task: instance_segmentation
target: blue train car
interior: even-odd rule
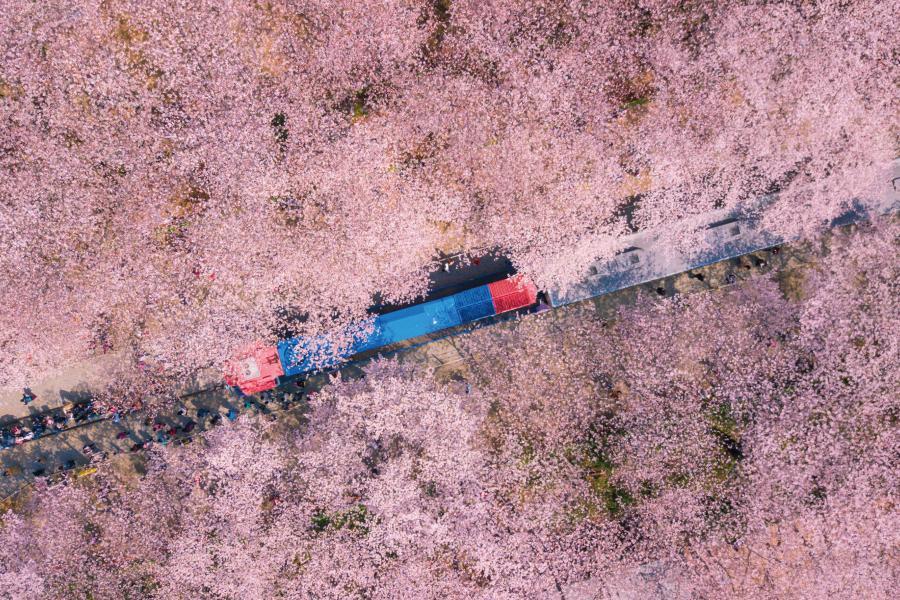
[[[278,352],[286,378],[312,371],[331,368],[349,356],[413,338],[430,334],[462,323],[456,300],[457,294],[436,300],[400,309],[384,315],[380,315],[373,320],[372,331],[367,335],[345,334],[344,339],[350,342],[339,347],[325,336],[315,338],[299,337],[283,340],[278,343]]]
[[[367,334],[346,331],[342,337],[345,343],[340,347],[325,335],[313,338],[300,336],[280,341],[277,345],[277,351],[286,379],[313,371],[334,367],[347,358],[354,355],[411,339],[424,336],[462,324],[476,321],[504,312],[528,306],[536,302],[537,290],[533,284],[519,276],[476,287],[442,298],[407,307],[373,318],[371,331]]]
[[[313,338],[300,336],[279,341],[277,345],[278,356],[284,372],[283,377],[290,378],[310,371],[330,368],[340,363],[343,357],[349,355],[345,352],[341,352],[335,349],[335,345],[325,336],[320,336]]]

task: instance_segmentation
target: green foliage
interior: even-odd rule
[[[364,535],[368,533],[371,517],[366,506],[362,504],[358,504],[343,511],[340,511],[330,514],[323,509],[317,509],[312,516],[312,529],[317,532],[321,533],[327,531],[336,531],[345,528],[350,531]]]
[[[722,458],[714,463],[711,474],[714,482],[720,484],[729,480],[735,473],[739,462],[735,459],[729,458]]]
[[[364,504],[360,504],[347,510],[340,514],[334,521],[335,528],[340,529],[346,526],[350,530],[359,532],[363,534],[368,533],[368,526],[367,522],[369,518],[367,508]]]
[[[716,433],[730,438],[736,441],[740,439],[737,420],[734,415],[730,406],[725,403],[719,403],[710,410],[707,415],[710,430]]]
[[[534,460],[535,456],[535,450],[532,444],[528,441],[524,441],[523,446],[521,452],[521,460],[523,465],[528,465]]]
[[[368,104],[369,96],[369,87],[367,86],[355,92],[352,104],[352,116],[354,120],[360,119],[369,113],[369,108]]]
[[[140,582],[140,588],[142,593],[149,596],[158,590],[161,586],[159,582],[151,575],[146,574],[141,577]]]
[[[640,484],[639,494],[641,498],[651,498],[655,497],[658,493],[658,488],[653,482],[649,481],[645,481]]]
[[[312,527],[314,531],[323,532],[328,528],[331,523],[331,518],[328,513],[321,509],[317,509],[312,516]]]
[[[635,503],[635,498],[629,491],[612,483],[611,479],[615,468],[613,463],[602,451],[596,443],[589,442],[585,448],[585,452],[581,464],[587,471],[587,480],[592,491],[599,500],[602,507],[608,516],[615,518],[621,516],[625,509]]]
[[[722,451],[718,453],[714,460],[708,483],[714,486],[723,484],[732,478],[736,473],[740,462],[744,457],[739,423],[730,406],[726,403],[719,403],[712,407],[706,414],[709,431],[715,435],[720,443]]]
[[[685,487],[691,482],[691,478],[689,474],[684,472],[679,471],[666,476],[665,481],[666,483],[675,487]]]
[[[434,0],[431,4],[431,11],[423,11],[423,15],[419,20],[419,24],[423,25],[429,21],[433,21],[435,24],[433,31],[424,44],[422,48],[422,55],[426,62],[433,66],[436,62],[449,26],[451,18],[450,8],[452,3],[451,0]]]
[[[623,488],[617,486],[610,481],[612,473],[612,469],[601,469],[590,472],[587,477],[590,486],[593,493],[600,501],[601,505],[605,510],[608,516],[615,518],[621,516],[625,508],[635,503],[635,499],[629,491]]]
[[[643,96],[645,97],[640,97],[631,99],[624,103],[624,109],[631,109],[641,107],[647,105],[650,101],[649,97]]]

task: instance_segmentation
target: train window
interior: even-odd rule
[[[596,266],[595,265],[591,265],[589,269],[589,275],[594,276],[598,275],[598,270]]]
[[[729,235],[733,237],[740,235],[741,231],[739,225],[737,224],[733,224],[728,230]]]
[[[640,262],[640,258],[638,254],[635,252],[633,252],[629,254],[629,258],[628,259],[631,264],[636,264]]]

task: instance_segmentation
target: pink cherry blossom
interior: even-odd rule
[[[24,598],[151,596],[165,598],[323,597],[424,598],[627,597],[664,593],[677,597],[819,597],[825,594],[888,598],[900,575],[892,550],[898,544],[894,458],[900,445],[891,416],[896,410],[898,348],[892,330],[897,309],[896,223],[883,221],[854,232],[837,232],[809,271],[800,297],[785,295],[774,278],[752,279],[731,289],[662,300],[644,299],[604,317],[584,306],[475,331],[460,341],[468,381],[435,382],[438,375],[411,362],[375,360],[361,379],[337,380],[310,398],[301,426],[250,416],[211,431],[191,445],[153,450],[141,477],[125,476],[106,464],[90,483],[38,487],[25,504],[2,516],[0,573],[9,595]]]
[[[866,204],[895,154],[892,3],[872,0],[791,5],[655,1],[609,3],[391,0],[363,5],[317,1],[252,3],[61,0],[44,5],[12,0],[0,6],[0,127],[2,132],[0,209],[1,383],[20,386],[102,351],[122,358],[127,373],[143,355],[175,377],[220,364],[234,351],[257,338],[270,341],[285,315],[308,315],[305,332],[318,333],[363,317],[376,291],[394,300],[411,300],[426,289],[425,266],[438,248],[467,251],[498,246],[543,287],[573,280],[592,260],[615,252],[632,229],[671,225],[671,243],[690,248],[696,241],[690,226],[674,227],[675,221],[716,208],[746,206],[776,187],[781,192],[762,214],[769,229],[786,234],[815,231],[858,196]]]

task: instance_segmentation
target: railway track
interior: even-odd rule
[[[552,289],[545,294],[554,309],[590,302],[613,305],[640,290],[661,295],[721,287],[760,272],[786,268],[791,260],[799,260],[801,243],[766,233],[751,210],[746,213],[719,211],[702,216],[694,226],[706,232],[708,249],[699,253],[681,255],[662,244],[662,232],[640,232],[626,239],[626,249],[613,257],[590,265],[579,284],[565,290]],[[123,415],[116,423],[101,415],[91,415],[69,427],[6,446],[0,453],[0,493],[5,493],[36,478],[82,469],[97,456],[84,450],[98,443],[95,439],[111,435],[121,442],[124,431],[132,445],[114,444],[98,453],[119,454],[157,442],[158,433],[142,414]],[[222,385],[181,398],[186,414],[168,419],[166,431],[176,430],[164,443],[181,443],[220,421],[246,410],[258,410],[272,414],[289,410],[291,404],[301,407],[304,394],[314,391],[327,382],[326,375],[314,375],[301,381],[306,386],[302,391],[293,384],[266,395],[245,400],[236,398]],[[464,360],[449,340],[474,329],[509,320],[545,307],[532,307],[457,326],[423,337],[380,348],[355,356],[336,370],[350,375],[374,356],[422,352],[425,348],[426,360],[439,369],[453,369]],[[876,213],[896,212],[900,205],[900,160],[895,160],[890,180],[883,188],[882,196],[868,203]],[[510,263],[501,257],[495,257],[478,269],[478,282],[509,273]],[[845,213],[831,223],[832,227],[847,227],[870,216],[854,201]],[[439,298],[466,287],[466,278],[455,272],[433,295]],[[447,264],[464,261],[462,256],[443,257]],[[57,452],[42,452],[49,445],[59,446]],[[189,422],[195,423],[189,431],[183,431]],[[381,311],[389,312],[393,307],[381,306]],[[441,272],[450,272],[439,263]],[[786,243],[788,252],[779,251]]]

